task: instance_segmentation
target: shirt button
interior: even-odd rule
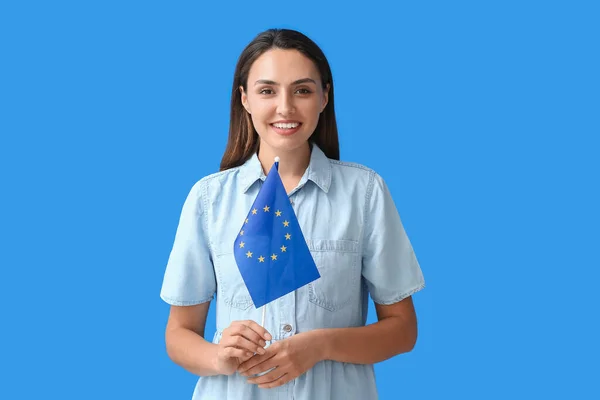
[[[283,330],[286,332],[288,332],[292,331],[292,326],[289,324],[287,324],[283,326]]]

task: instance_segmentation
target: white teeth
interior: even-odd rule
[[[299,126],[299,123],[274,123],[273,126],[277,127],[275,128],[286,129],[291,129],[295,128]]]

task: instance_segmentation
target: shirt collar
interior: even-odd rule
[[[312,181],[322,190],[327,193],[330,187],[332,175],[331,170],[331,165],[328,158],[318,146],[313,143],[312,146],[311,155],[308,167],[300,181],[299,186],[308,180]],[[256,152],[240,168],[240,176],[244,194],[246,193],[253,184],[259,179],[264,181],[266,178]]]

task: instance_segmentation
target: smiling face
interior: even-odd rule
[[[276,48],[267,51],[255,60],[250,69],[247,84],[247,91],[240,87],[242,104],[251,117],[255,129],[259,135],[261,149],[264,145],[269,148],[270,152],[290,152],[307,144],[317,125],[320,113],[325,109],[328,99],[328,90],[323,88],[319,72],[314,63],[308,58],[296,50],[287,50]]]

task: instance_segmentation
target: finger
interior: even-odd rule
[[[266,350],[265,354],[261,355],[256,355],[247,361],[240,364],[237,371],[241,374],[244,375],[245,372],[251,368],[264,362],[275,356],[278,352],[279,347],[279,343],[275,343],[269,347],[264,350]]]
[[[279,378],[271,382],[263,384],[258,385],[259,388],[264,389],[273,388],[279,386],[281,386],[289,382],[295,378],[289,373],[287,373],[285,374]]]
[[[265,354],[261,355],[256,355],[246,362],[242,363],[238,366],[238,372],[242,374],[249,369],[266,361],[273,357],[277,354],[277,346],[270,346],[264,350],[266,350]]]
[[[250,357],[254,354],[250,352],[249,351],[233,347],[226,347],[223,354],[228,358],[245,358]]]
[[[292,375],[288,373],[289,374],[285,374],[278,379],[274,380],[273,382],[265,383],[257,386],[261,389],[270,389],[275,387],[284,385],[293,379]]]
[[[244,362],[239,365],[237,371],[242,375],[247,376],[246,371],[263,362],[269,358],[273,356],[273,355],[266,354],[264,355],[256,355],[253,357]]]
[[[237,336],[228,336],[222,340],[222,345],[225,347],[235,347],[249,351],[253,354],[256,353],[261,354],[265,354],[266,350],[262,347],[250,341],[244,337],[235,335]]]
[[[273,356],[260,362],[240,373],[243,376],[250,376],[262,373],[267,371],[275,367],[278,367],[279,361]]]
[[[286,372],[282,371],[278,368],[276,368],[271,371],[261,376],[247,379],[248,383],[253,384],[258,384],[258,385],[271,383],[279,379],[287,374]]]
[[[252,358],[253,357],[258,356],[253,353],[247,352],[244,349],[244,351],[246,355],[243,357],[238,357],[240,362],[240,364]]]
[[[239,324],[232,327],[229,333],[231,336],[237,335],[242,336],[249,340],[253,342],[258,346],[262,347],[266,346],[265,340],[256,332],[248,326],[241,324]]]
[[[268,340],[272,340],[272,337],[270,333],[263,327],[254,321],[250,320],[246,320],[244,321],[238,321],[242,324],[246,326],[251,329],[258,334],[263,338],[268,341]]]

